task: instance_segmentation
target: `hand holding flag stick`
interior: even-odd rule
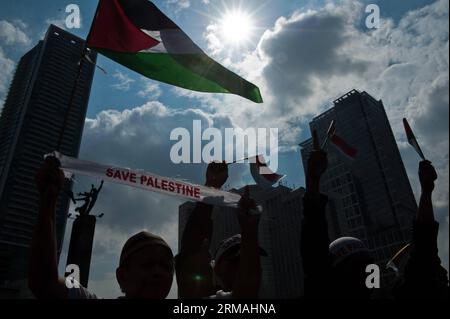
[[[251,157],[247,157],[237,160],[234,161],[232,162],[226,164],[228,165],[234,164],[248,160],[250,160],[257,157],[258,156],[249,156]]]
[[[421,149],[413,132],[406,118],[403,118],[403,122],[408,142],[416,151],[418,154],[422,159],[422,160],[426,160],[426,159]]]
[[[263,155],[259,154],[261,155],[247,157],[239,160],[236,160],[230,163],[226,163],[229,165],[248,160],[250,163],[250,170],[251,174],[255,181],[260,187],[264,188],[268,188],[283,179],[286,175],[277,174],[268,167]]]

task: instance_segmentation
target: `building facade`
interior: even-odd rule
[[[84,40],[51,24],[43,39],[20,59],[5,102],[0,119],[0,287],[15,289],[11,283],[26,279],[29,254],[29,247],[38,211],[38,194],[34,180],[36,172],[43,162],[43,155],[56,150],[62,126],[66,126],[59,151],[69,156],[77,157],[80,145],[95,66],[90,63],[84,63],[71,108],[66,121],[65,118],[71,95],[79,69],[79,63],[85,46]],[[56,216],[56,229],[58,257],[61,251],[69,205],[67,193],[71,186],[68,182],[58,201]],[[89,51],[90,60],[96,62],[96,53]]]
[[[343,236],[352,236],[361,239],[371,249],[372,254],[383,273],[384,283],[389,283],[393,275],[384,271],[386,263],[394,254],[410,240],[410,231],[417,206],[393,133],[382,102],[375,99],[367,93],[354,90],[334,101],[334,107],[313,119],[310,123],[311,132],[316,129],[320,142],[324,140],[329,126],[332,120],[336,120],[336,133],[350,145],[358,150],[355,160],[349,160],[329,143],[327,147],[329,166],[321,181],[321,191],[331,197],[339,199],[334,202],[336,214],[334,220],[329,221],[330,233],[333,233],[332,239]],[[312,148],[312,140],[310,139],[301,143],[303,165],[306,171],[308,154]]]
[[[263,209],[259,226],[259,245],[268,252],[268,257],[261,257],[262,277],[260,298],[297,298],[303,296],[303,275],[300,248],[301,221],[302,215],[302,200],[304,192],[304,187],[294,190],[281,185],[267,189],[262,188],[256,185],[250,185],[250,195]],[[241,232],[234,210],[230,208],[215,207],[212,215],[214,228],[210,245],[210,251],[213,256],[221,241]],[[196,204],[188,202],[181,205],[179,209],[179,240],[181,240],[184,229],[190,214]],[[231,192],[241,193],[245,190],[242,188]]]

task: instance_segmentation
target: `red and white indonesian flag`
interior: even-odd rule
[[[423,160],[425,160],[425,157],[421,149],[413,132],[407,120],[404,117],[403,121],[404,127],[408,142],[416,151]]]
[[[330,137],[330,141],[332,145],[348,158],[353,160],[355,159],[357,154],[357,150],[349,145],[341,138],[335,134]]]
[[[175,179],[161,176],[141,170],[136,170],[100,164],[94,162],[81,160],[67,156],[56,151],[45,156],[55,156],[60,161],[62,170],[64,171],[66,178],[70,178],[72,174],[79,174],[112,182],[126,185],[150,191],[164,194],[213,205],[236,208],[241,197],[239,194],[222,191],[214,188],[198,185]]]
[[[335,131],[336,131],[335,125],[333,123],[333,125],[329,130],[329,139],[332,145],[344,155],[348,158],[353,160],[355,159],[357,154],[357,150],[345,142],[345,140],[338,136]]]
[[[251,174],[257,184],[263,188],[268,188],[281,180],[286,175],[281,175],[274,172],[268,167],[263,156],[259,155],[249,158],[250,164],[250,168]]]

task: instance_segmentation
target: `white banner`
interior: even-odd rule
[[[156,192],[173,196],[177,196],[186,199],[213,205],[236,208],[241,197],[239,194],[222,191],[214,188],[193,184],[187,182],[161,176],[141,170],[135,170],[104,165],[93,162],[81,160],[66,156],[56,151],[45,156],[52,156],[58,158],[61,163],[61,168],[64,172],[66,177],[70,177],[73,174],[79,174],[89,176],[111,182],[123,184],[153,192]]]

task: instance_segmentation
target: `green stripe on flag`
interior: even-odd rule
[[[109,58],[149,78],[187,89],[201,92],[220,93],[229,93],[236,94],[258,103],[263,103],[258,87],[244,80],[234,73],[228,70],[205,55],[204,57],[197,54],[183,54],[173,55],[166,53],[149,53],[145,52],[133,53],[123,53],[115,52],[103,49],[94,49]]]

